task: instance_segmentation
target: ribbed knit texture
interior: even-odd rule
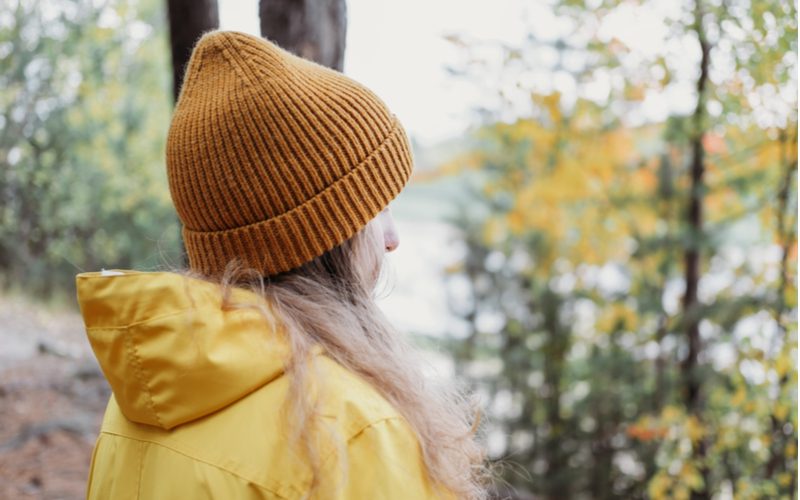
[[[167,138],[167,166],[171,196],[183,225],[183,236],[191,268],[209,276],[219,276],[233,259],[266,275],[278,274],[302,265],[350,238],[380,212],[399,193],[408,180],[413,165],[406,133],[384,103],[368,89],[342,74],[290,54],[264,39],[237,32],[214,31],[203,36],[194,48]]]

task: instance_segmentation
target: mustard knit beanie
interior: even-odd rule
[[[171,196],[183,226],[182,232],[191,268],[207,276],[219,276],[233,259],[268,276],[287,271],[311,260],[353,236],[397,196],[411,175],[412,161],[408,140],[400,123],[379,98],[365,87],[337,72],[295,56],[261,38],[237,32],[216,31],[204,35],[196,45],[189,62],[168,135],[166,157]]]

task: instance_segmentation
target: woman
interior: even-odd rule
[[[166,141],[170,192],[181,221],[190,265],[189,273],[102,272],[78,275],[78,296],[90,341],[113,392],[94,452],[87,497],[100,499],[243,498],[481,498],[482,453],[473,440],[475,413],[454,389],[433,386],[421,376],[415,355],[387,322],[372,300],[384,253],[399,244],[387,206],[407,182],[413,164],[402,126],[373,93],[341,74],[296,57],[259,38],[240,33],[217,31],[203,36],[194,49]]]

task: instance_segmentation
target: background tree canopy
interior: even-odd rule
[[[450,63],[453,76],[479,88],[486,105],[475,112],[475,126],[431,169],[418,172],[411,187],[441,205],[444,190],[458,194],[450,225],[457,229],[457,260],[440,278],[450,295],[452,335],[429,339],[455,361],[456,373],[478,390],[486,406],[489,457],[499,464],[498,494],[521,498],[797,498],[797,15],[795,3],[766,0],[547,0],[559,21],[556,37],[534,37],[514,46],[454,34],[448,38],[462,56]],[[6,3],[0,10],[0,285],[42,299],[72,294],[74,273],[105,267],[151,269],[181,266],[178,224],[169,199],[163,155],[173,93],[165,2],[154,0],[55,1]],[[647,47],[607,26],[655,15],[664,29],[661,44]],[[342,44],[343,28],[330,30]],[[420,149],[417,157],[442,157]],[[344,23],[344,8],[333,17]],[[342,64],[339,51],[330,64]]]
[[[111,1],[99,6],[97,2],[78,0],[67,2],[16,2],[0,10],[0,112],[0,278],[6,286],[22,288],[40,296],[71,290],[75,273],[107,266],[148,268],[164,262],[177,262],[178,227],[166,187],[163,151],[171,109],[169,56],[165,42],[163,7],[160,1],[146,0],[139,2]]]
[[[525,46],[499,46],[452,37],[467,54],[457,71],[470,80],[492,73],[496,104],[488,109],[465,154],[442,167],[437,183],[459,175],[474,189],[456,223],[463,229],[464,259],[451,269],[455,312],[463,319],[465,335],[451,342],[463,374],[484,390],[494,417],[495,457],[511,464],[503,475],[510,484],[546,498],[761,498],[794,497],[797,487],[797,287],[797,178],[797,18],[792,3],[708,1],[682,2],[666,20],[669,34],[663,47],[649,53],[602,31],[604,21],[627,9],[663,9],[664,2],[566,1],[553,4],[568,33],[551,41],[531,38]],[[642,108],[660,99],[671,108],[661,121],[643,116]],[[688,88],[693,105],[680,108],[669,98]]]

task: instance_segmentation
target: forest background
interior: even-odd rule
[[[430,353],[440,375],[459,377],[477,391],[487,412],[486,443],[500,475],[494,489],[500,498],[797,498],[797,3],[772,0],[540,0],[519,12],[532,25],[529,33],[514,43],[464,32],[441,33],[450,50],[444,64],[450,83],[479,98],[463,102],[471,126],[449,137],[424,140],[410,127],[418,164],[411,185],[394,203],[407,253],[393,262],[400,299],[384,298],[386,310]],[[76,272],[106,268],[164,269],[182,264],[177,220],[170,203],[163,158],[164,141],[182,64],[197,33],[220,24],[216,2],[137,0],[0,1],[0,285],[7,314],[24,315],[45,309],[74,309],[73,282]],[[22,481],[21,492],[49,492],[40,460],[12,470],[10,458],[35,438],[46,451],[51,431],[91,435],[95,428],[48,421],[10,423],[30,390],[29,369],[72,354],[54,347],[38,331],[35,359],[0,351],[0,426],[14,431],[0,432],[0,476]],[[324,34],[318,45],[342,50],[305,54],[341,70],[348,19],[345,1],[305,2],[333,7],[292,13],[301,2],[261,1],[261,32],[286,46]],[[401,323],[420,287],[441,291],[442,307],[425,323]],[[434,267],[418,268],[414,241],[428,241]],[[634,30],[608,29],[632,21],[659,31],[655,41]],[[304,18],[300,32],[284,34],[290,14]],[[0,341],[7,346],[14,335],[13,322],[0,325]],[[544,34],[534,28],[542,10],[555,27]],[[63,382],[88,376],[82,367],[52,387],[70,392]],[[492,17],[492,3],[472,3],[488,17]]]

